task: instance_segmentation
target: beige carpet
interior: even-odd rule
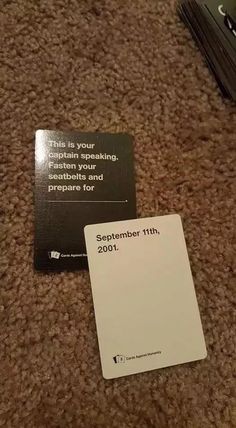
[[[236,107],[222,98],[214,81],[187,30],[176,15],[174,1],[140,0],[87,0],[2,0],[0,9],[1,119],[1,148],[3,156],[3,202],[1,211],[3,220],[1,248],[0,321],[0,428],[65,428],[70,427],[165,428],[224,428],[236,426],[236,416],[233,385],[233,360],[235,348],[233,325],[233,302],[235,295],[233,276],[234,190]],[[182,215],[208,351],[207,360],[110,381],[103,380],[101,373],[90,285],[88,272],[65,273],[48,275],[33,272],[33,237],[34,133],[37,128],[72,129],[91,131],[126,131],[134,135],[138,216],[151,216],[176,212]]]

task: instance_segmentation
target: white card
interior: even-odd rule
[[[201,359],[206,358],[206,347],[187,252],[180,216],[176,215],[168,215],[159,217],[147,218],[91,225],[85,226],[85,234],[99,345],[103,375],[107,379],[128,375]]]

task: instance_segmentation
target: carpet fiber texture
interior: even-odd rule
[[[235,143],[236,107],[222,98],[214,81],[190,35],[178,18],[174,1],[132,0],[2,0],[0,12],[1,116],[1,156],[3,160],[2,199],[0,314],[0,428],[65,428],[70,427],[165,428],[224,428],[236,426],[233,373],[233,354],[235,350],[233,301],[234,295],[233,265],[235,180]],[[134,137],[137,201],[138,215],[142,217],[178,212],[182,217],[209,356],[205,360],[105,382],[101,372],[89,276],[88,271],[51,274],[36,273],[33,268],[34,212],[33,200],[34,178],[34,133],[37,128],[90,131],[130,132]]]

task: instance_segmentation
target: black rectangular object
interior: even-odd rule
[[[224,96],[228,97],[235,101],[236,99],[236,10],[236,4],[235,0],[224,0],[223,2],[219,0],[179,0],[178,6],[178,10],[181,17],[190,30],[194,38],[205,58],[209,67],[213,73],[220,88]]]
[[[136,218],[136,204],[133,159],[133,138],[127,134],[89,133],[55,131],[49,130],[38,130],[36,134],[35,151],[35,253],[34,260],[35,268],[39,270],[70,270],[87,268],[86,247],[84,237],[84,225]]]

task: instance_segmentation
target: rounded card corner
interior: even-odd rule
[[[113,379],[113,377],[106,375],[102,370],[102,375],[104,379],[105,380],[109,380]]]

